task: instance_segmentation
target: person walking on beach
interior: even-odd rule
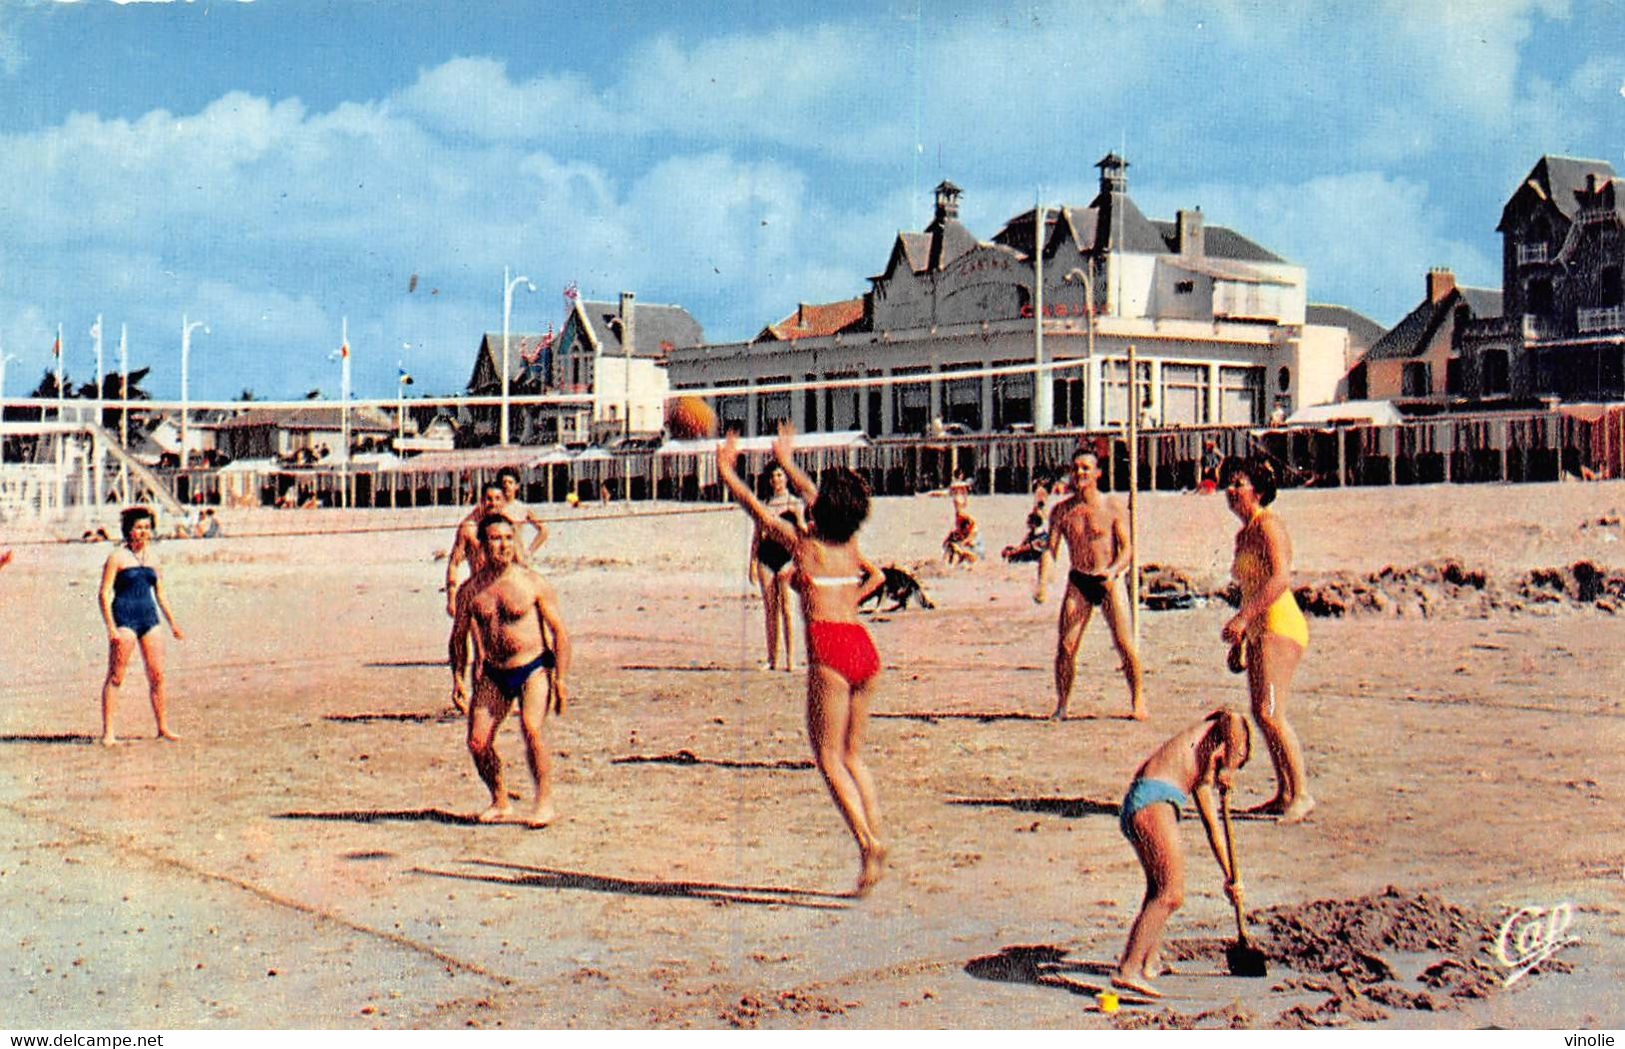
[[[973,566],[979,561],[984,552],[983,544],[975,518],[968,513],[969,485],[962,480],[958,480],[949,488],[954,517],[952,528],[942,543],[944,559],[947,564]]]
[[[758,524],[753,529],[746,571],[759,588],[763,600],[767,651],[766,669],[777,669],[781,641],[784,657],[783,669],[793,671],[793,648],[789,591],[790,550]],[[789,491],[787,477],[783,468],[775,464],[768,471],[771,493],[765,507],[780,519],[800,531],[804,526],[804,503]]]
[[[157,565],[152,560],[151,549],[156,521],[151,509],[135,506],[121,512],[122,545],[114,549],[104,564],[99,599],[109,644],[108,666],[101,692],[102,730],[101,744],[109,747],[119,743],[113,727],[118,697],[129,662],[138,646],[141,651],[158,738],[175,741],[181,738],[168,728],[163,635],[158,631],[160,610],[176,641],[185,639],[168,604]]]
[[[473,511],[459,523],[454,536],[454,541],[447,558],[445,589],[447,596],[447,616],[455,616],[458,585],[458,567],[466,561],[470,571],[470,578],[479,573],[484,564],[484,555],[478,532],[479,521],[493,514],[502,515],[506,504],[506,497],[502,483],[491,481],[482,486],[480,501]]]
[[[477,770],[491,794],[491,805],[476,817],[481,822],[505,822],[513,818],[494,737],[516,701],[535,791],[529,811],[522,821],[532,827],[544,827],[557,816],[551,797],[551,756],[544,727],[548,712],[562,713],[566,702],[565,678],[570,664],[570,645],[552,586],[519,561],[516,528],[507,518],[495,512],[482,519],[476,529],[483,552],[483,566],[459,591],[448,651],[453,678],[453,703],[468,710],[467,745]],[[468,663],[477,663],[471,688]]]
[[[1221,707],[1162,743],[1139,767],[1118,811],[1120,830],[1133,847],[1146,875],[1146,890],[1111,984],[1150,997],[1162,996],[1150,981],[1161,974],[1159,948],[1165,923],[1184,900],[1184,858],[1177,831],[1180,810],[1190,796],[1194,798],[1207,838],[1224,878],[1226,895],[1241,905],[1243,888],[1230,866],[1215,816],[1212,787],[1228,793],[1234,772],[1245,765],[1250,755],[1250,728],[1245,717]]]
[[[517,536],[522,526],[528,524],[534,531],[531,542],[521,549],[521,559],[528,563],[530,556],[547,541],[549,534],[545,521],[532,508],[518,498],[521,485],[519,472],[515,467],[507,466],[498,470],[497,479],[503,489],[505,503],[501,513],[515,524]]]
[[[1132,638],[1126,598],[1116,581],[1129,567],[1132,556],[1126,511],[1120,501],[1103,496],[1097,487],[1101,468],[1094,452],[1079,448],[1071,459],[1072,494],[1052,510],[1047,548],[1039,566],[1039,579],[1034,601],[1043,603],[1048,574],[1053,568],[1062,538],[1068,547],[1071,565],[1059,618],[1054,672],[1057,701],[1051,718],[1065,719],[1076,674],[1076,655],[1084,631],[1096,607],[1102,607],[1120,660],[1131,698],[1131,718],[1142,721],[1147,715],[1141,685],[1141,666]]]
[[[807,725],[816,766],[860,850],[860,870],[855,895],[866,895],[882,875],[887,852],[879,837],[879,816],[873,779],[860,754],[869,709],[881,668],[879,656],[857,613],[858,603],[883,585],[884,574],[859,551],[855,536],[869,512],[869,490],[860,476],[842,466],[826,469],[818,486],[794,464],[791,427],[782,424],[773,450],[792,487],[807,503],[810,526],[805,532],[787,523],[760,501],[736,473],[739,454],[736,434],[730,433],[717,449],[718,470],[723,483],[764,532],[789,551],[794,565],[792,584],[800,592],[807,635]]]
[[[1284,824],[1304,820],[1317,804],[1307,790],[1303,753],[1297,735],[1285,717],[1290,681],[1309,644],[1307,624],[1291,590],[1291,543],[1283,523],[1268,507],[1276,498],[1277,484],[1273,469],[1263,459],[1228,459],[1221,474],[1229,507],[1243,523],[1235,538],[1232,573],[1241,590],[1240,608],[1221,630],[1221,638],[1232,647],[1231,665],[1244,662],[1253,716],[1262,730],[1277,779],[1276,795],[1250,812],[1278,816]]]

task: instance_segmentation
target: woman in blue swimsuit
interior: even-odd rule
[[[119,742],[112,729],[119,690],[134,650],[140,646],[159,738],[169,740],[180,739],[167,727],[163,640],[158,630],[160,609],[177,641],[184,637],[171,612],[156,567],[148,562],[155,526],[154,514],[144,506],[124,510],[120,517],[124,543],[111,554],[104,565],[100,590],[100,604],[109,639],[108,672],[101,691],[103,730],[102,745],[112,746]]]

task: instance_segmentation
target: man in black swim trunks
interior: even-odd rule
[[[467,744],[480,776],[491,792],[491,805],[477,817],[482,823],[512,820],[512,811],[503,778],[503,765],[494,743],[496,733],[516,700],[520,706],[520,719],[535,790],[531,808],[522,821],[532,827],[546,826],[556,815],[551,798],[551,753],[544,730],[548,712],[562,712],[565,704],[564,678],[570,663],[570,646],[553,587],[520,562],[516,525],[498,512],[481,518],[478,533],[484,566],[458,590],[449,650],[453,677],[453,702],[469,710]],[[477,652],[471,703],[467,669],[471,636]]]
[[[1035,602],[1043,603],[1047,577],[1058,557],[1060,540],[1065,539],[1070,555],[1068,583],[1061,607],[1055,663],[1056,706],[1051,717],[1058,720],[1065,719],[1076,671],[1076,654],[1084,631],[1096,606],[1104,611],[1131,695],[1131,718],[1142,721],[1147,715],[1141,688],[1141,667],[1132,639],[1126,598],[1116,581],[1129,567],[1132,557],[1126,509],[1119,500],[1103,496],[1097,488],[1101,470],[1095,453],[1080,448],[1073,454],[1071,471],[1072,495],[1056,506],[1051,515],[1048,546],[1040,564]]]

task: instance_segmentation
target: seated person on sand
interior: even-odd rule
[[[1162,974],[1159,951],[1165,922],[1184,900],[1184,861],[1177,824],[1188,795],[1193,797],[1211,848],[1224,878],[1225,895],[1242,904],[1242,887],[1230,869],[1219,825],[1215,820],[1213,787],[1228,793],[1234,772],[1245,765],[1250,755],[1251,738],[1249,722],[1241,715],[1221,707],[1164,742],[1141,764],[1123,800],[1119,815],[1120,828],[1135,850],[1146,876],[1145,896],[1111,984],[1150,997],[1161,997],[1151,980]]]
[[[570,646],[552,586],[518,560],[519,542],[514,524],[495,512],[482,519],[477,529],[484,557],[483,568],[459,589],[449,647],[454,704],[468,709],[467,745],[480,777],[490,791],[491,804],[476,817],[481,822],[507,822],[513,815],[494,738],[516,701],[519,705],[522,732],[534,786],[533,801],[523,822],[534,828],[546,826],[557,816],[551,798],[551,750],[545,732],[545,718],[550,712],[563,713],[566,697],[564,679],[570,664]],[[472,655],[477,666],[471,690],[468,667]]]
[[[1013,563],[1026,563],[1039,561],[1047,548],[1048,535],[1042,512],[1035,510],[1029,513],[1026,522],[1027,531],[1022,540],[1017,544],[1006,546],[1001,553],[1005,561]]]
[[[983,555],[984,549],[977,522],[966,510],[968,502],[968,486],[956,483],[951,490],[954,519],[953,527],[943,542],[944,561],[949,564],[974,565]]]

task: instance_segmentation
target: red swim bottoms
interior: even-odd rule
[[[876,675],[881,668],[880,660],[869,633],[861,623],[830,621],[811,621],[807,623],[809,659],[833,670],[846,679],[851,686],[859,687]]]

